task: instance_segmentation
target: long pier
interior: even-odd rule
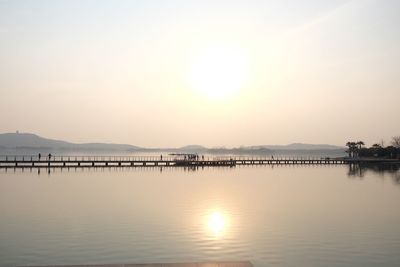
[[[104,156],[53,156],[49,157],[27,156],[0,156],[0,168],[8,168],[25,167],[29,168],[52,167],[117,167],[152,167],[156,166],[177,167],[199,167],[208,166],[212,167],[225,166],[248,165],[321,165],[341,164],[354,163],[354,160],[342,158],[330,158],[294,157],[246,157],[242,156],[206,157],[200,157],[197,159],[184,159],[168,156]]]

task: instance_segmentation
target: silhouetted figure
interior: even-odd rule
[[[41,158],[41,153],[39,153],[38,155],[38,159],[40,162]]]
[[[161,154],[160,156],[161,162],[163,160],[163,156]]]
[[[272,154],[272,159],[273,161],[274,157]]]
[[[204,162],[204,155],[202,155],[202,159]]]
[[[49,152],[48,157],[49,162],[50,161],[52,156]]]

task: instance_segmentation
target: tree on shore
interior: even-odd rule
[[[357,152],[358,149],[357,144],[356,142],[347,142],[346,145],[348,148],[348,150],[346,151],[349,155],[350,158],[354,158],[356,156]]]
[[[372,148],[375,149],[381,149],[382,147],[380,144],[376,143],[372,145]]]
[[[400,157],[400,136],[397,137],[393,137],[392,143],[393,144],[389,146],[385,146],[381,144],[377,143],[374,144],[370,147],[363,147],[363,143],[360,141],[356,143],[356,152],[352,152],[353,158],[355,154],[360,157],[367,157],[382,158],[399,159]],[[349,146],[350,144],[349,151],[352,146],[353,142],[349,142],[345,145]]]
[[[356,144],[358,145],[358,148],[360,151],[365,144],[363,141],[358,141]]]
[[[355,152],[357,157],[359,157],[359,153],[362,149],[365,144],[363,141],[358,141],[356,144],[357,148],[356,146]]]
[[[400,136],[394,136],[392,139],[392,144],[394,147],[399,149],[400,147]]]

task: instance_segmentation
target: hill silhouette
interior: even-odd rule
[[[235,148],[227,148],[223,147],[213,148],[209,148],[199,145],[189,145],[177,148],[146,148],[128,144],[96,143],[84,143],[80,144],[59,140],[46,138],[30,133],[4,133],[0,135],[0,151],[20,151],[21,153],[25,151],[48,151],[71,152],[86,152],[90,153],[101,152],[111,152],[115,153],[124,152],[128,153],[141,152],[162,152],[212,154],[272,154],[276,153],[289,154],[300,154],[315,153],[313,154],[335,153],[339,154],[344,153],[345,148],[343,147],[325,144],[312,144],[294,143],[286,145],[270,145],[248,146],[243,146]]]
[[[131,151],[140,150],[140,147],[126,144],[93,143],[84,143],[80,144],[64,141],[44,138],[32,133],[5,133],[0,135],[0,147],[3,149],[30,150],[42,149],[47,150],[60,150],[83,151]]]

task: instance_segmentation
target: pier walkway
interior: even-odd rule
[[[202,157],[198,159],[192,159],[188,160],[170,156],[141,156],[55,156],[42,158],[40,159],[36,156],[0,156],[0,168],[31,167],[91,167],[133,167],[164,166],[177,167],[181,166],[188,167],[196,167],[211,166],[215,167],[222,166],[251,165],[296,165],[300,164],[307,165],[318,165],[339,164],[354,163],[354,160],[350,160],[343,158],[324,158],[302,157],[258,157],[244,156]]]

